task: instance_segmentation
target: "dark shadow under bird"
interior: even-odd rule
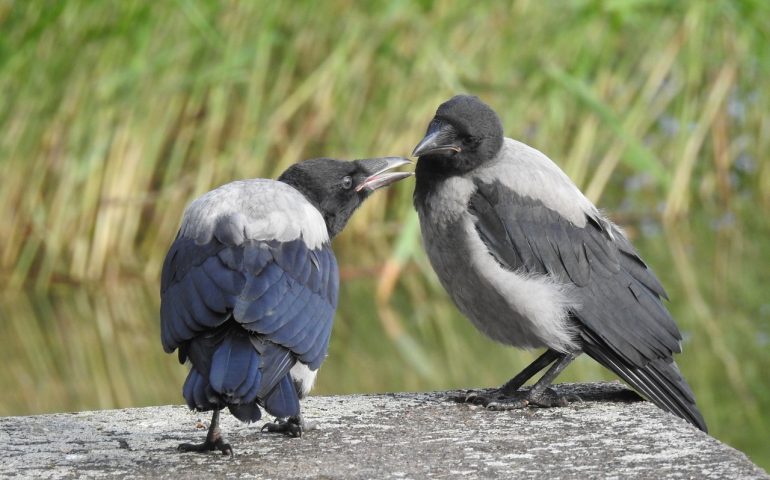
[[[478,329],[496,341],[521,348],[546,348],[545,353],[503,386],[490,393],[477,392],[465,400],[495,408],[518,408],[528,405],[551,406],[566,404],[548,385],[577,356],[583,352],[618,375],[649,400],[706,432],[706,425],[691,390],[674,361],[673,354],[680,352],[681,333],[661,300],[668,299],[662,285],[620,229],[607,219],[580,191],[561,169],[540,151],[504,136],[501,121],[495,112],[476,97],[459,95],[440,105],[414,155],[418,157],[414,198],[426,252],[440,281],[458,307]],[[519,390],[528,379],[547,367],[546,373],[527,391]]]
[[[277,180],[255,179],[232,182],[205,194],[187,206],[178,235],[165,257],[161,281],[161,340],[166,353],[178,350],[179,362],[192,364],[182,392],[190,409],[214,412],[206,440],[203,444],[181,444],[182,451],[218,451],[232,455],[232,448],[223,440],[219,427],[219,411],[225,407],[241,421],[249,422],[261,419],[261,408],[278,419],[265,425],[266,430],[300,436],[306,425],[300,413],[299,400],[308,394],[327,352],[337,300],[339,279],[337,263],[329,242],[341,231],[358,206],[375,190],[412,175],[408,172],[387,172],[411,161],[396,156],[350,161],[323,158],[304,161],[291,166]]]

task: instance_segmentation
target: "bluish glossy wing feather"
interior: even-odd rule
[[[182,237],[177,237],[166,256],[161,277],[161,338],[164,349],[169,353],[191,339],[199,333],[218,327],[229,318],[228,305],[233,303],[236,293],[239,293],[245,280],[240,273],[229,268],[219,259],[219,254],[229,248],[216,240],[204,245],[198,245],[194,240]]]
[[[285,375],[266,397],[263,403],[266,410],[278,417],[287,417],[296,415],[299,411],[299,399],[293,383],[289,375]]]
[[[179,347],[180,361],[191,359],[193,366],[182,390],[189,405],[200,410],[229,406],[234,415],[246,421],[259,419],[259,409],[249,406],[256,401],[261,402],[274,415],[291,411],[298,404],[297,394],[290,380],[289,371],[297,360],[317,370],[326,355],[338,293],[338,275],[336,261],[328,244],[311,251],[301,239],[288,242],[266,241],[249,241],[237,246],[223,244],[215,238],[203,246],[185,237],[177,237],[167,256],[161,282],[161,333],[164,349],[169,352]]]
[[[248,331],[260,334],[266,339],[288,348],[301,361],[309,365],[311,369],[318,368],[325,357],[328,344],[328,334],[331,330],[338,290],[338,270],[333,252],[328,245],[314,251],[307,248],[301,239],[293,242],[273,243],[269,245],[273,261],[267,266],[251,261],[259,256],[246,254],[242,266],[246,279],[242,292],[235,300],[232,316]],[[306,333],[300,340],[296,337],[302,332]],[[259,271],[261,275],[252,275],[253,271]],[[321,348],[315,348],[318,342],[322,342]]]
[[[179,238],[174,243],[164,264],[161,293],[161,328],[163,346],[169,353],[201,332],[217,328],[231,316],[247,330],[287,347],[305,363],[319,366],[327,349],[323,348],[312,357],[308,355],[319,338],[324,338],[326,332],[331,330],[338,292],[338,272],[335,258],[328,244],[317,250],[309,250],[301,239],[283,243],[274,241],[251,241],[236,247],[223,245],[214,239],[210,244],[198,245],[191,239]],[[297,342],[297,334],[305,331],[310,333]],[[288,345],[289,339],[294,339],[292,346]]]

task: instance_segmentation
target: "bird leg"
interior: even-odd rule
[[[558,359],[562,355],[553,350],[549,349],[518,374],[498,389],[501,394],[508,395],[512,395],[517,391],[531,378],[539,372]]]
[[[576,354],[570,353],[560,354],[560,357],[546,372],[529,390],[526,395],[529,404],[545,407],[558,406],[566,406],[568,402],[567,398],[559,395],[549,387],[555,379],[564,369],[570,363],[576,358]]]
[[[554,380],[577,355],[570,353],[566,354],[548,350],[520,373],[499,388],[489,391],[470,392],[466,397],[454,398],[462,403],[470,403],[483,406],[493,410],[504,410],[525,408],[529,405],[543,407],[566,406],[569,399],[559,395],[549,387]],[[522,385],[535,374],[553,362],[555,362],[537,382],[527,391],[518,390]]]
[[[222,437],[221,430],[219,426],[219,419],[220,409],[215,409],[213,413],[211,422],[206,439],[203,443],[199,444],[182,443],[176,448],[182,452],[193,452],[204,453],[210,451],[217,450],[221,451],[223,455],[233,455],[233,450],[229,443],[225,443]]]
[[[315,429],[318,426],[312,422],[306,422],[300,413],[299,415],[286,418],[276,418],[274,422],[264,424],[260,431],[270,433],[282,433],[288,436],[297,438],[302,436],[303,432]]]

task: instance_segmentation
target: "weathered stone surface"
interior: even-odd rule
[[[298,439],[259,432],[260,424],[244,425],[225,413],[221,427],[236,453],[233,459],[214,454],[177,453],[176,447],[180,442],[203,441],[205,430],[196,428],[199,418],[208,423],[208,414],[198,414],[180,406],[171,406],[20,417],[0,417],[0,477],[57,478],[105,476],[131,478],[361,478],[582,478],[770,478],[740,453],[648,403],[634,400],[634,395],[616,383],[557,386],[560,393],[579,394],[584,400],[563,408],[495,411],[444,401],[453,392],[311,397],[302,404],[307,419],[319,422],[319,428]]]

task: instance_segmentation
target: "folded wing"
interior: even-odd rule
[[[613,371],[662,408],[669,410],[703,428],[706,424],[695,406],[693,394],[672,359],[672,354],[680,352],[681,334],[661,300],[667,296],[660,283],[619,229],[598,215],[587,214],[583,225],[576,225],[538,200],[518,194],[502,183],[477,181],[477,190],[470,199],[469,208],[475,219],[476,231],[495,259],[507,269],[549,276],[569,286],[577,306],[569,313],[578,326],[583,348],[592,358]]]

